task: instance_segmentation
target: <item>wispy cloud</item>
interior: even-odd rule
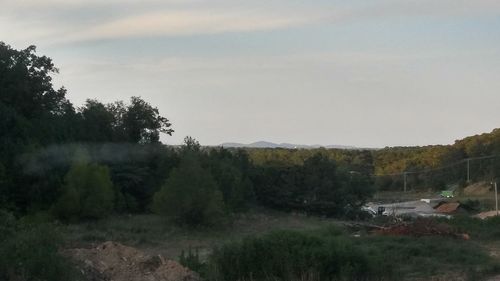
[[[156,36],[172,36],[202,34],[210,34],[228,32],[240,32],[266,30],[278,29],[305,24],[313,21],[315,19],[294,15],[282,15],[267,13],[239,11],[212,11],[208,10],[202,11],[168,11],[155,12],[132,16],[96,25],[90,28],[77,32],[72,36],[65,39],[68,40],[90,40],[109,39],[129,37]]]
[[[205,34],[217,34],[231,32],[246,32],[274,30],[302,26],[315,23],[332,24],[414,17],[434,17],[441,18],[463,16],[479,16],[483,14],[494,13],[500,9],[500,0],[478,0],[470,1],[448,0],[384,0],[367,3],[353,1],[348,4],[339,1],[325,2],[290,2],[286,0],[260,1],[226,0],[203,1],[199,0],[108,0],[104,1],[92,0],[21,0],[15,1],[7,0],[2,6],[0,13],[0,32],[5,36],[3,40],[39,42],[53,44],[111,39],[146,37],[179,36]]]
[[[163,2],[155,0],[146,1],[151,6],[145,5],[136,8],[137,3],[130,1],[115,3],[115,7],[107,1],[106,4],[81,1],[74,1],[48,0],[42,4],[37,1],[22,1],[18,4],[14,3],[6,7],[9,14],[0,12],[0,31],[8,35],[9,39],[14,41],[29,37],[29,40],[51,44],[126,38],[198,35],[203,34],[215,34],[233,32],[245,32],[275,30],[308,24],[320,21],[326,13],[313,10],[308,12],[286,8],[282,9],[270,8],[265,5],[261,6],[239,5],[194,5],[195,1],[173,1]],[[95,19],[89,20],[89,17],[81,14],[96,12]],[[32,2],[34,6],[32,10],[26,11],[22,8]],[[107,12],[98,11],[96,7],[106,5]],[[61,7],[51,11],[60,3]],[[74,13],[74,17],[67,16]],[[61,9],[65,12],[56,12]]]

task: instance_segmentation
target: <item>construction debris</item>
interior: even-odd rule
[[[160,281],[197,281],[201,280],[197,274],[174,261],[165,259],[161,256],[149,256],[137,249],[113,242],[106,242],[94,248],[88,249],[76,249],[66,250],[64,253],[73,258],[80,263],[80,271],[86,276],[88,280],[97,281]]]
[[[435,208],[436,212],[441,213],[449,214],[456,213],[461,205],[460,204],[459,202],[444,202],[440,204]]]
[[[446,224],[437,222],[435,220],[429,219],[419,218],[412,222],[401,222],[390,226],[384,227],[374,230],[374,233],[385,235],[394,235],[398,236],[400,235],[421,237],[422,236],[445,236],[467,240],[470,239],[469,235],[464,233],[459,233],[454,229],[450,226]]]
[[[429,200],[430,204],[426,201],[417,200],[394,203],[375,203],[371,202],[366,204],[363,208],[365,211],[372,210],[376,212],[382,207],[384,211],[378,215],[397,216],[410,216],[429,215],[435,213],[435,211],[432,205],[437,199]]]

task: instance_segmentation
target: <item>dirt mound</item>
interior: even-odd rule
[[[484,219],[497,216],[497,211],[493,211],[495,210],[492,211],[488,211],[480,213],[474,216],[475,217],[482,219]]]
[[[96,281],[179,281],[196,281],[201,280],[198,275],[174,261],[165,259],[161,256],[151,256],[147,255],[135,248],[126,246],[113,242],[105,242],[94,248],[88,249],[75,249],[67,250],[65,253],[81,263],[80,268],[83,274],[87,276],[89,280]]]
[[[485,182],[480,182],[468,186],[464,188],[464,192],[463,190],[464,195],[484,195],[490,192],[491,185]]]
[[[439,213],[444,213],[448,214],[455,213],[459,207],[460,205],[460,203],[456,202],[447,202],[449,203],[444,203],[436,207],[435,210]]]

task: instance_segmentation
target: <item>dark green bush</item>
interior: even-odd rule
[[[207,264],[202,262],[200,259],[199,253],[198,249],[194,250],[190,247],[187,252],[183,250],[180,255],[179,258],[179,263],[184,266],[198,273],[203,276],[206,274],[206,270]]]
[[[12,216],[6,213],[0,213],[0,280],[47,281],[58,281],[75,280],[75,276],[71,265],[65,258],[60,255],[58,251],[62,238],[57,234],[54,226],[49,224],[32,225],[17,222]]]
[[[453,226],[459,231],[470,235],[472,239],[477,240],[489,240],[500,239],[500,216],[488,218],[484,220],[477,218],[473,218],[466,216],[457,216],[447,222]]]
[[[379,280],[383,278],[390,278],[392,273],[389,267],[384,271],[380,269],[385,268],[379,265],[360,248],[356,246],[346,237],[335,232],[325,235],[320,235],[289,231],[278,231],[259,237],[249,237],[240,242],[230,243],[215,250],[211,258],[211,270],[208,277],[214,280],[342,280]]]
[[[431,276],[453,274],[459,274],[463,276],[482,276],[498,272],[500,268],[498,264],[477,244],[472,241],[466,241],[457,239],[440,237],[422,237],[418,238],[405,236],[401,237],[379,236],[374,236],[359,240],[359,246],[363,247],[372,258],[380,260],[386,265],[390,265],[394,266],[397,276],[409,278],[427,278]]]
[[[215,182],[209,170],[204,169],[200,164],[199,160],[195,154],[186,154],[182,160],[178,168],[174,169],[161,189],[154,195],[153,202],[153,210],[157,213],[174,222],[181,225],[193,226],[212,226],[220,223],[225,214],[222,195]]]
[[[101,218],[109,214],[114,209],[115,191],[112,184],[108,167],[93,163],[88,163],[84,161],[78,161],[73,164],[70,170],[65,177],[65,182],[62,193],[59,199],[53,206],[53,210],[57,217],[66,221],[73,221],[83,219],[96,219]]]
[[[478,200],[468,199],[464,201],[462,201],[460,202],[462,207],[469,212],[477,212],[481,211],[481,202]]]
[[[446,237],[430,237],[386,236],[372,235],[353,238],[335,227],[307,232],[279,231],[256,237],[249,237],[238,242],[232,242],[216,249],[208,261],[207,280],[227,281],[232,280],[276,281],[283,280],[329,281],[338,280],[429,280],[433,278],[454,278],[458,276],[471,280],[475,280],[500,272],[500,266],[483,247],[473,241],[467,241]]]

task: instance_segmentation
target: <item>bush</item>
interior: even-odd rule
[[[477,212],[481,211],[481,203],[479,200],[467,199],[467,200],[460,202],[462,207],[469,212]]]
[[[153,200],[153,211],[181,225],[196,226],[202,225],[209,226],[218,224],[224,216],[224,205],[222,195],[217,186],[209,171],[202,168],[196,155],[188,153],[184,156],[178,168],[174,169],[160,191],[155,194]]]
[[[488,275],[492,275],[500,271],[500,266],[495,259],[489,256],[487,251],[472,241],[466,241],[444,237],[431,237],[383,236],[373,235],[357,237],[348,236],[336,227],[305,232],[285,231],[274,232],[261,236],[248,237],[238,242],[232,242],[215,249],[209,260],[207,268],[207,279],[216,281],[243,280],[263,281],[298,280],[314,281],[353,280],[443,280],[462,278],[469,278],[466,280],[476,280]]]
[[[447,222],[455,227],[461,232],[469,234],[472,239],[489,240],[495,240],[499,239],[500,235],[500,217],[491,217],[484,220],[477,218],[473,218],[466,216],[457,216]]]
[[[494,259],[487,254],[489,253],[474,242],[434,236],[417,238],[405,236],[394,237],[386,236],[374,236],[361,239],[359,239],[359,244],[373,260],[379,260],[380,265],[394,267],[394,272],[396,276],[400,276],[399,280],[404,279],[430,280],[432,276],[442,276],[436,280],[442,280],[455,279],[448,274],[465,276],[472,278],[473,276],[478,277],[497,273],[500,268]]]
[[[211,258],[211,269],[209,273],[211,280],[337,280],[377,280],[391,275],[391,270],[382,271],[383,267],[377,264],[365,254],[361,248],[357,247],[345,237],[331,231],[318,235],[289,231],[278,231],[259,237],[249,237],[240,242],[231,243],[215,250]]]
[[[179,257],[179,263],[184,266],[198,273],[202,276],[206,275],[206,264],[202,262],[201,262],[198,249],[197,249],[193,251],[190,247],[186,253],[183,249],[180,256]]]
[[[115,197],[113,185],[110,178],[109,169],[105,166],[94,164],[90,164],[83,162],[76,162],[71,168],[65,177],[65,184],[63,188],[62,194],[59,199],[53,207],[53,210],[57,217],[64,220],[95,219],[101,218],[107,215],[113,210]]]
[[[74,280],[75,276],[70,263],[58,253],[58,248],[62,240],[60,236],[56,233],[54,226],[49,224],[36,225],[24,224],[17,222],[12,215],[2,212],[0,216],[0,280],[23,280],[28,281],[32,280],[43,281]]]

